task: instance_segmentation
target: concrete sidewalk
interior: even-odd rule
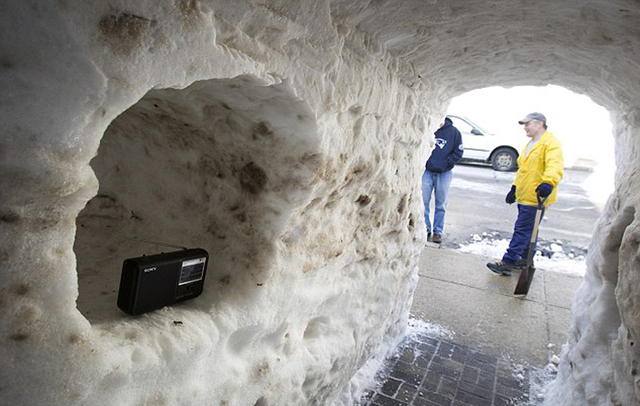
[[[509,277],[496,275],[485,266],[494,259],[463,253],[449,249],[425,247],[419,263],[419,279],[411,312],[414,318],[441,325],[455,333],[454,342],[471,347],[490,355],[508,356],[540,367],[548,364],[550,351],[559,354],[561,345],[565,343],[570,322],[570,307],[576,292],[583,278],[537,269],[529,293],[525,298],[512,296],[519,274]]]
[[[433,337],[423,334],[401,343],[397,357],[388,360],[379,375],[381,380],[378,386],[366,392],[361,404],[373,406],[498,406],[520,404],[535,405],[541,400],[530,390],[553,353],[558,354],[567,337],[570,320],[570,305],[582,278],[537,269],[529,294],[525,297],[513,297],[517,276],[507,277],[496,275],[485,267],[493,259],[443,248],[425,247],[419,263],[419,279],[411,312],[413,318],[444,327],[454,333],[452,338]]]

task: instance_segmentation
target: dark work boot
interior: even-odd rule
[[[513,269],[514,265],[512,264],[508,264],[502,261],[497,261],[499,262],[487,263],[487,267],[492,271],[502,276],[511,276],[513,273]]]
[[[512,267],[515,270],[522,270],[526,268],[527,264],[526,258],[525,260],[524,258],[515,262]],[[532,268],[536,269],[535,268],[534,264],[532,262]]]

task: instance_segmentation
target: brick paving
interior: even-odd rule
[[[449,341],[420,334],[410,340],[406,340],[400,345],[398,354],[387,361],[379,375],[377,387],[366,390],[360,404],[364,406],[486,406],[535,405],[537,399],[529,400],[531,374],[541,370],[527,365],[515,364],[506,358],[485,355],[468,347],[461,346]]]

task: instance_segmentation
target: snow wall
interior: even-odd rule
[[[548,405],[633,405],[640,400],[639,353],[640,225],[635,215],[640,191],[640,4],[632,1],[592,2],[581,1],[520,3],[509,1],[217,1],[213,0],[129,1],[8,0],[3,3],[0,61],[2,98],[0,109],[0,391],[1,405],[350,405],[361,388],[354,376],[372,357],[382,357],[402,338],[417,276],[415,266],[425,237],[419,181],[435,130],[450,98],[467,91],[491,85],[559,85],[591,97],[612,112],[617,142],[616,191],[611,197],[592,243],[587,275],[575,301],[569,342],[564,351],[558,379],[549,387]],[[115,308],[122,259],[171,250],[156,243],[205,248],[211,256],[204,293],[196,299],[134,318]]]

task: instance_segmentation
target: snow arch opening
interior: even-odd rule
[[[275,244],[295,206],[303,201],[318,160],[318,136],[314,115],[286,83],[269,86],[251,75],[233,78],[197,82],[186,88],[153,90],[111,122],[101,141],[98,154],[90,163],[99,181],[99,191],[78,216],[74,250],[77,256],[79,288],[78,309],[92,322],[114,321],[126,317],[116,306],[122,261],[127,258],[178,250],[182,247],[202,247],[210,253],[210,260],[203,294],[194,300],[176,305],[180,310],[199,309],[206,311],[217,303],[232,298],[240,299],[268,281],[270,267],[276,249]]]

